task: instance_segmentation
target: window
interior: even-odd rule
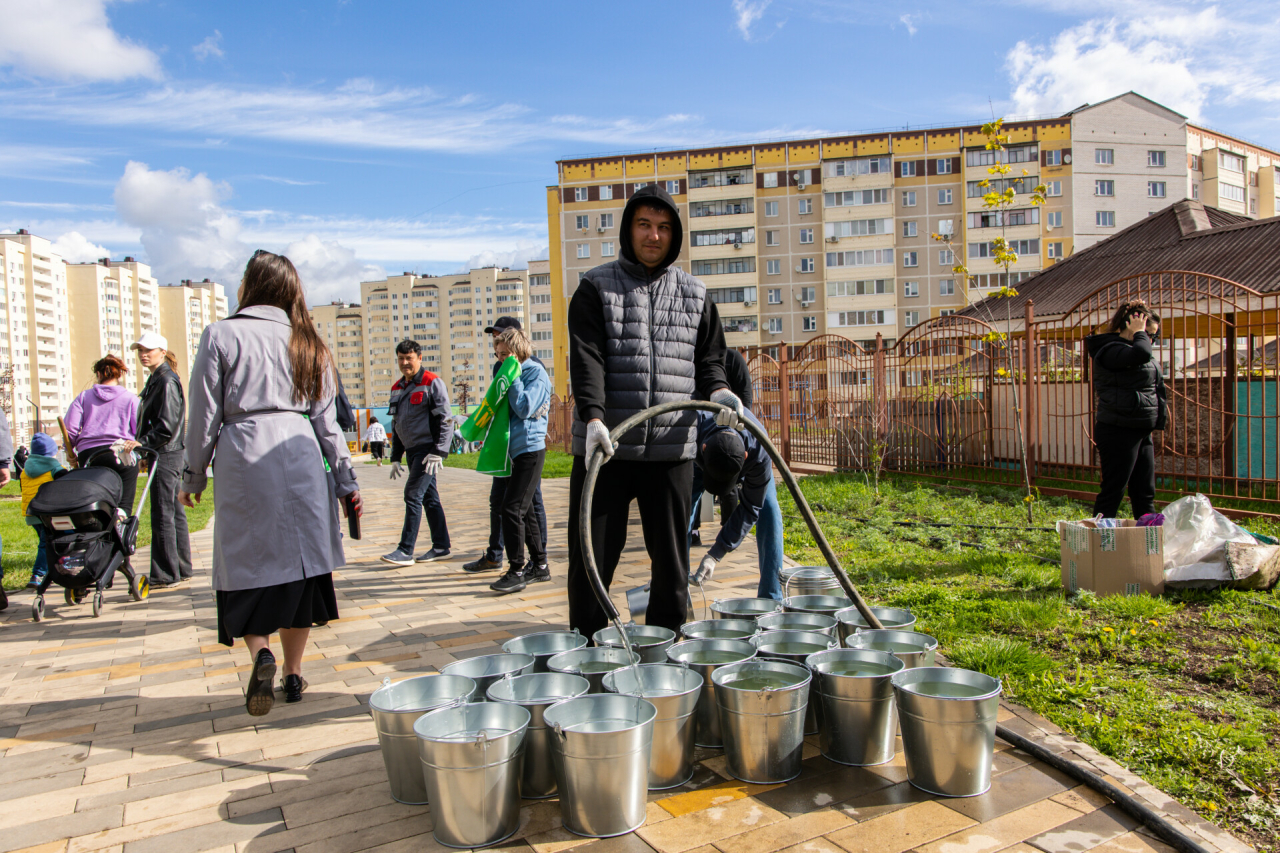
[[[918,252],[911,251],[913,252],[903,252],[902,256],[903,260],[903,267],[918,267]]]
[[[830,192],[824,193],[824,207],[852,206],[889,203],[891,201],[889,189],[874,189],[870,190],[855,190],[839,192]]]
[[[1203,158],[1199,155],[1188,155],[1188,168],[1192,171],[1203,171]]]
[[[610,185],[606,185],[599,187],[599,200],[611,200],[613,197],[613,187]]]
[[[776,230],[768,230],[766,233],[766,246],[779,246],[779,241],[778,236],[779,232]]]
[[[772,334],[780,334],[782,331],[782,318],[769,318],[768,321],[767,331]]]
[[[904,325],[908,327],[918,326],[920,313],[918,310],[910,310],[908,311],[904,311]]]
[[[1046,182],[1046,196],[1051,197],[1057,197],[1062,195],[1062,182],[1060,180]]]
[[[766,260],[766,271],[767,275],[780,275],[780,267],[781,261],[776,259]]]
[[[734,215],[754,212],[754,203],[752,198],[717,200],[691,203],[689,209],[691,218],[724,215]]]
[[[748,185],[752,183],[752,170],[748,167],[696,172],[689,172],[689,187],[712,187],[738,185]],[[776,173],[765,173],[765,186],[769,186],[768,182],[769,174],[773,175],[776,182]]]
[[[903,227],[903,237],[917,237],[917,223],[914,221],[905,221],[902,223]]]
[[[770,217],[774,217],[778,216],[778,207],[779,205],[777,201],[766,201],[764,206],[765,208],[765,216]]]
[[[576,228],[580,230],[585,230],[589,228],[589,215],[578,215],[575,217],[576,221]]]
[[[746,302],[755,302],[757,289],[753,287],[736,287],[734,288],[722,288],[708,289],[707,292],[712,302],[716,304]]]
[[[865,250],[826,253],[826,265],[830,267],[853,266],[884,265],[894,264],[894,249],[869,249]]]
[[[885,325],[888,321],[888,312],[884,310],[863,311],[832,312],[829,316],[829,325],[836,326],[854,326]]]
[[[1062,211],[1052,211],[1050,212],[1046,212],[1046,219],[1047,225],[1051,228],[1058,228],[1062,227]]]
[[[893,293],[893,279],[876,279],[872,280],[828,282],[828,295],[832,297],[839,297],[889,294]]]
[[[1238,173],[1243,174],[1245,166],[1245,157],[1219,150],[1219,156],[1220,164],[1224,169]]]
[[[1105,148],[1095,149],[1095,163],[1099,165],[1114,165],[1114,153],[1113,149]]]
[[[966,187],[968,198],[982,198],[991,193],[1003,193],[1007,189],[1012,188],[1016,194],[1031,194],[1038,182],[1038,176],[1031,175],[1022,177],[998,179],[994,178],[987,180],[987,186],[982,186],[983,181],[968,181]]]
[[[755,242],[755,229],[750,227],[745,229],[730,229],[710,231],[696,231],[691,234],[690,245],[695,246],[735,245]]]
[[[814,241],[814,228],[801,228],[799,232],[799,244],[812,244]]]
[[[1199,184],[1192,184],[1192,199],[1197,201],[1200,197]]]
[[[1239,202],[1245,201],[1245,192],[1243,187],[1220,182],[1219,187],[1219,195],[1223,198]]]
[[[939,189],[937,192],[937,203],[941,205],[951,204],[953,200],[953,190],[948,188],[949,189]]]
[[[589,200],[588,188],[584,187],[579,187],[574,189],[574,202],[584,202]]]
[[[552,331],[534,331],[531,335],[531,340],[536,341],[548,341],[552,340]]]
[[[1053,259],[1060,259],[1064,257],[1063,249],[1064,245],[1063,242],[1048,242],[1046,245],[1046,253],[1048,258]]]
[[[864,236],[888,234],[892,232],[892,220],[887,218],[882,219],[854,220],[839,222],[829,222],[824,225],[824,233],[827,238],[834,237],[839,238],[855,236]]]
[[[1258,211],[1258,199],[1253,197],[1250,201],[1250,213],[1253,215],[1257,215]]]
[[[916,191],[904,191],[902,194],[902,205],[906,207],[912,207],[916,206],[917,196]]]
[[[917,176],[917,161],[903,161],[899,163],[899,177],[913,177]]]
[[[678,180],[669,180],[665,182],[665,188],[668,193],[672,195],[676,195],[680,194],[680,181]]]
[[[798,202],[798,214],[803,215],[812,213],[812,199],[800,199]]]
[[[768,304],[782,304],[782,292],[780,288],[770,288],[767,292],[767,300]]]
[[[778,172],[768,172],[762,174],[762,184],[763,188],[776,188],[778,185]]]
[[[973,228],[979,228],[1035,224],[1039,224],[1039,208],[1027,208],[1004,211],[991,211],[973,212],[968,214],[968,227]]]
[[[951,296],[955,294],[955,279],[942,279],[939,283],[939,294],[942,296]]]
[[[939,317],[945,317],[950,316],[956,313],[956,309],[941,309],[939,312]]]
[[[816,300],[816,288],[811,286],[806,286],[798,289],[797,293],[802,303],[810,303]]]
[[[891,160],[887,157],[868,157],[859,159],[828,162],[824,164],[824,172],[829,177],[842,177],[858,175],[889,173],[891,169]]]
[[[530,297],[530,303],[535,305],[542,304],[551,304],[551,296],[548,292],[544,294],[532,294]]]
[[[1040,240],[1036,239],[1025,239],[1021,240],[1007,240],[1008,251],[1021,255],[1038,254]],[[968,243],[968,253],[970,258],[994,258],[996,253],[992,243],[988,242]]]
[[[590,250],[590,245],[586,243],[579,243],[577,246],[577,258],[582,259],[591,257]]]
[[[1166,198],[1166,182],[1160,181],[1149,181],[1147,185],[1148,197],[1155,198]]]
[[[1149,150],[1147,153],[1147,165],[1150,167],[1165,167],[1166,164],[1165,151],[1161,150]]]
[[[758,330],[757,318],[752,316],[744,317],[723,317],[722,315],[721,320],[723,331],[727,333],[739,332],[743,333],[754,332]]]
[[[1047,150],[1044,152],[1045,158],[1045,164],[1048,166],[1058,166],[1062,165],[1062,158],[1063,152],[1059,149],[1057,150]]]
[[[1097,211],[1095,221],[1097,226],[1102,227],[1114,227],[1115,223],[1115,215],[1114,211]]]
[[[815,259],[810,257],[811,258],[800,258],[800,273],[813,273],[816,269],[816,264]]]
[[[1114,180],[1095,180],[1095,195],[1102,197],[1114,197]]]
[[[552,316],[550,312],[545,313],[539,313],[535,314],[535,322],[541,323],[546,322],[548,323],[552,321]]]
[[[599,215],[599,226],[602,228],[612,228],[614,223],[614,215],[611,213],[605,213]]]
[[[741,257],[709,260],[694,260],[691,265],[691,274],[695,276],[756,272],[755,257]]]
[[[943,248],[939,250],[938,258],[939,264],[946,265],[950,265],[954,263],[954,254],[952,250]]]
[[[951,158],[939,158],[936,162],[936,170],[938,175],[951,174],[953,162]]]
[[[942,219],[937,222],[938,232],[941,235],[948,236],[954,234],[953,219]]]
[[[916,281],[904,281],[904,297],[919,297],[919,283]]]
[[[966,166],[989,166],[998,163],[1014,163],[1033,162],[1038,160],[1038,148],[1036,144],[1010,146],[1001,150],[973,149],[966,151]]]
[[[802,331],[809,332],[817,331],[817,320],[816,316],[806,316],[802,318]]]
[[[602,257],[613,257],[615,254],[615,244],[612,242],[603,242],[601,246],[601,253]]]

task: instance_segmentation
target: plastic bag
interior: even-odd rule
[[[1175,586],[1200,587],[1212,587],[1230,582],[1232,576],[1227,564],[1226,547],[1227,542],[1250,544],[1257,542],[1252,535],[1213,508],[1208,498],[1201,493],[1179,499],[1164,508],[1165,522],[1163,526],[1164,548],[1164,568],[1167,584]]]

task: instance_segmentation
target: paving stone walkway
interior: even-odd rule
[[[359,468],[368,508],[365,539],[346,548],[350,564],[335,576],[342,619],[312,633],[305,668],[311,687],[299,705],[278,704],[267,718],[250,718],[242,706],[248,654],[217,644],[208,566],[212,549],[211,529],[193,536],[197,573],[193,583],[131,603],[118,583],[101,618],[93,619],[87,606],[67,607],[54,595],[45,623],[29,621],[30,594],[17,594],[0,623],[0,850],[39,853],[284,853],[433,853],[446,850],[433,840],[430,808],[399,805],[391,799],[366,702],[381,681],[434,670],[455,659],[494,652],[509,637],[566,623],[564,579],[568,479],[545,482],[553,581],[501,598],[486,588],[495,575],[467,576],[459,568],[488,541],[487,477],[447,468],[441,482],[454,550],[450,561],[396,570],[377,561],[397,540],[403,511],[399,485],[388,482],[388,468]],[[693,781],[679,789],[651,794],[646,825],[632,835],[593,842],[561,829],[556,801],[525,802],[519,833],[501,849],[524,853],[775,853],[950,853],[1168,850],[1103,798],[999,742],[992,790],[979,798],[949,800],[923,794],[908,785],[902,758],[878,768],[849,768],[827,762],[810,742],[801,776],[785,786],[746,785],[729,779],[721,752],[703,749]],[[1090,764],[1192,830],[1212,850],[1250,849],[1027,710],[1007,705],[1000,710],[1004,723]],[[755,594],[755,546],[749,541],[722,568],[707,592],[720,598]],[[637,518],[614,591],[641,584],[648,572]]]

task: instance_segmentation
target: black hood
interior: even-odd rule
[[[635,255],[631,242],[631,224],[636,208],[641,205],[658,206],[668,209],[672,216],[672,242],[668,253],[661,266],[664,269],[674,263],[681,251],[683,240],[683,229],[678,210],[671,196],[659,185],[655,183],[639,189],[626,204],[621,220],[620,241],[620,252],[623,260],[637,266],[642,266]]]
[[[1088,335],[1085,340],[1086,348],[1089,356],[1094,357],[1098,354],[1105,345],[1115,342],[1123,340],[1119,333],[1110,332]]]

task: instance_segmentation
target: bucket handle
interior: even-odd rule
[[[555,734],[562,744],[566,741],[566,738],[561,724],[557,721],[552,727]]]
[[[487,751],[489,744],[489,740],[487,734],[487,729],[481,728],[473,744],[474,747],[482,751]]]

